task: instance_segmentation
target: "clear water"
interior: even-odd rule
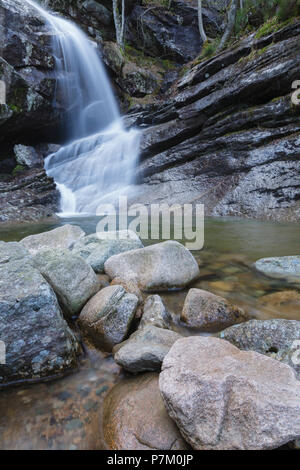
[[[57,152],[47,157],[45,167],[48,175],[53,177],[61,194],[61,214],[77,213],[96,214],[98,206],[105,200],[114,198],[127,192],[134,181],[134,175],[138,157],[140,135],[137,130],[126,131],[123,126],[116,101],[108,78],[95,44],[73,23],[49,12],[30,0],[24,0],[40,12],[50,25],[53,32],[53,50],[57,79],[57,101],[62,103],[66,113],[62,126],[65,134],[65,145]]]
[[[122,380],[123,375],[110,356],[106,357],[99,352],[87,351],[87,355],[83,360],[78,371],[62,379],[50,383],[40,384],[8,390],[1,392],[0,409],[0,449],[105,449],[102,433],[101,413],[104,396],[113,384]],[[262,301],[270,294],[289,291],[300,292],[299,286],[289,284],[283,280],[273,280],[265,277],[253,269],[253,262],[260,257],[300,254],[300,224],[264,222],[252,220],[231,218],[207,218],[205,224],[205,244],[203,250],[193,253],[200,265],[201,274],[200,279],[193,285],[226,297],[245,309],[254,318],[277,318],[300,319],[300,303],[295,301],[280,304]],[[46,231],[66,223],[79,224],[88,234],[95,231],[98,219],[94,217],[78,217],[63,219],[50,223],[7,228],[0,230],[0,239],[7,241],[18,240],[30,234]],[[166,292],[161,295],[173,318],[172,328],[184,335],[196,334],[180,324],[179,317],[187,290],[177,292]],[[143,240],[146,245],[155,242],[150,240]]]

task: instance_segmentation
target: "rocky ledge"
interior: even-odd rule
[[[22,172],[14,177],[13,176],[2,182],[0,180],[0,222],[5,223],[30,222],[48,218],[53,216],[59,205],[59,193],[52,178],[48,177],[43,169],[33,169],[28,171]]]
[[[300,108],[291,102],[292,83],[299,78],[299,66],[300,54],[298,46],[300,37],[300,21],[259,39],[253,34],[242,41],[239,45],[193,67],[175,84],[171,98],[167,101],[133,113],[127,120],[128,125],[136,125],[143,129],[143,141],[139,168],[137,177],[140,188],[139,201],[148,203],[156,201],[183,203],[191,202],[204,203],[206,214],[217,215],[243,216],[279,220],[300,220],[300,171],[299,152]]]

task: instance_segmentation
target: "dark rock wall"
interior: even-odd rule
[[[140,185],[139,200],[147,203],[162,200],[181,203],[192,201],[205,204],[206,214],[255,217],[277,220],[300,220],[300,137],[300,109],[291,102],[292,83],[299,78],[300,44],[300,21],[269,36],[257,39],[253,36],[244,40],[237,48],[227,51],[192,68],[174,87],[174,93],[169,101],[132,115],[127,123],[139,125],[144,131],[140,164],[137,178]]]

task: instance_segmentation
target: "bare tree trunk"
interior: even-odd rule
[[[200,35],[203,42],[204,44],[207,40],[207,36],[204,30],[202,12],[202,0],[198,0],[198,22]]]
[[[234,27],[237,13],[238,5],[238,0],[231,0],[231,3],[228,15],[228,23],[220,43],[217,50],[218,51],[222,50],[226,44],[230,37]]]
[[[122,48],[120,49],[124,49],[124,39],[125,19],[125,0],[122,0],[122,7],[121,18],[120,16],[118,6],[118,0],[113,0],[113,13],[115,26],[117,43]]]

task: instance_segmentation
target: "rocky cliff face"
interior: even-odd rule
[[[37,139],[48,134],[50,128],[57,124],[59,116],[53,105],[55,84],[54,67],[54,59],[51,53],[51,34],[43,19],[37,11],[21,0],[1,0],[0,5],[0,78],[6,82],[6,104],[0,105],[0,113],[1,141],[17,139],[25,136]]]
[[[44,140],[55,138],[60,120],[60,110],[53,105],[55,86],[56,82],[54,72],[54,59],[51,53],[51,32],[36,10],[30,7],[26,2],[19,0],[0,0],[0,79],[6,83],[6,95],[0,107],[0,222],[13,222],[38,220],[52,215],[57,208],[59,198],[53,180],[47,177],[42,167],[35,169],[26,170],[17,164],[14,148],[15,144],[31,142],[36,144]],[[14,168],[20,171],[13,172]]]
[[[254,35],[242,41],[239,46],[201,63],[192,68],[174,86],[173,94],[168,101],[132,115],[128,122],[144,128],[142,149],[138,177],[140,188],[139,200],[146,203],[163,200],[171,203],[196,202],[205,204],[206,214],[255,217],[277,220],[300,220],[300,148],[300,109],[291,103],[291,88],[293,81],[299,79],[299,61],[300,21],[258,40]]]

